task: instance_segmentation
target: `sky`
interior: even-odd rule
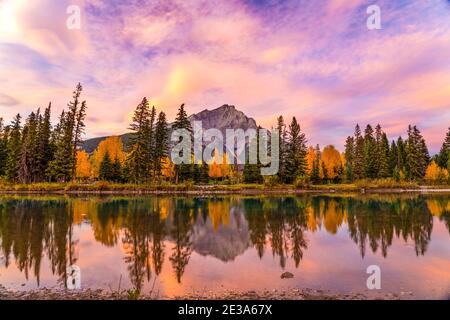
[[[408,124],[417,124],[427,140],[431,153],[438,152],[450,123],[450,0],[320,0],[206,0],[0,0],[0,116],[9,122],[18,111],[24,116],[38,107],[45,108],[51,100],[55,119],[67,104],[77,83],[81,82],[84,88],[83,97],[87,100],[88,110],[86,137],[126,133],[135,106],[146,96],[157,109],[167,113],[169,120],[173,120],[180,104],[185,103],[189,114],[230,103],[268,129],[275,124],[277,115],[282,114],[288,122],[293,116],[297,118],[311,145],[334,145],[342,150],[346,136],[351,135],[356,122],[362,126],[380,123],[391,139],[405,134]],[[368,30],[366,23],[368,17],[367,6],[377,4],[381,10],[381,30]],[[67,9],[72,4],[80,7],[81,28],[75,31],[67,28]]]

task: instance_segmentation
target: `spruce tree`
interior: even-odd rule
[[[313,183],[318,184],[320,181],[320,170],[321,156],[321,152],[319,144],[317,144],[315,150],[314,154],[313,167],[312,165],[311,179]]]
[[[354,179],[360,179],[364,178],[364,139],[362,136],[359,124],[357,124],[355,128],[354,139],[354,143],[355,145],[354,150],[353,169],[352,167],[353,175]]]
[[[5,174],[6,164],[8,154],[7,151],[8,135],[9,127],[5,127],[4,125],[3,118],[0,117],[0,177],[1,177]]]
[[[378,168],[378,178],[386,178],[390,176],[390,155],[389,144],[388,139],[386,133],[383,132],[382,135],[381,139],[379,143],[377,143]]]
[[[117,182],[122,182],[123,180],[122,165],[118,157],[117,156],[112,164],[112,171],[111,175],[112,181]]]
[[[449,160],[450,160],[450,127],[449,127],[444,141],[437,158],[437,164],[442,168],[447,168]]]
[[[285,180],[284,182],[288,183],[292,183],[299,177],[303,176],[306,172],[307,166],[307,162],[306,158],[307,154],[306,138],[304,133],[301,132],[301,128],[294,116],[289,127],[287,143],[286,154],[286,169]]]
[[[7,145],[7,155],[5,173],[7,180],[13,182],[17,182],[18,175],[19,163],[21,156],[21,129],[21,117],[18,113],[11,124],[9,137]]]
[[[376,141],[373,135],[373,130],[370,124],[368,124],[365,130],[364,135],[364,166],[363,164],[364,172],[364,177],[367,178],[372,179],[377,177],[376,146]]]
[[[173,130],[177,130],[184,129],[188,131],[191,135],[191,140],[193,131],[189,120],[183,104],[179,107],[177,115],[172,127]],[[187,180],[192,177],[192,168],[193,170],[192,164],[176,164],[175,166],[176,182]],[[191,153],[189,159],[192,155],[192,150],[189,152]],[[179,142],[182,140],[181,136]]]
[[[405,143],[402,138],[401,135],[397,140],[397,154],[398,156],[397,161],[397,165],[399,172],[401,172],[405,173],[406,169],[405,170],[406,156],[406,148]]]
[[[280,181],[284,180],[285,171],[286,159],[286,142],[287,136],[286,125],[285,125],[283,116],[280,115],[277,119],[277,126],[276,130],[278,131],[279,137],[279,166],[278,177]]]
[[[127,158],[126,166],[129,180],[135,183],[140,183],[147,182],[150,174],[149,169],[150,155],[148,139],[150,116],[149,104],[147,99],[145,96],[141,102],[135,109],[133,117],[133,121],[130,125],[130,128],[133,132],[132,136],[130,140],[131,144],[131,150]]]
[[[355,159],[355,145],[354,141],[355,141],[354,137],[348,136],[346,140],[345,147],[345,153],[344,151],[345,159],[345,177],[348,182],[352,182],[354,178],[353,172],[353,168]]]
[[[426,146],[425,141],[418,128],[414,126],[409,125],[408,130],[408,138],[406,144],[406,171],[407,177],[411,180],[419,180],[423,178],[425,174],[429,161],[430,160],[428,150]]]
[[[398,150],[397,145],[395,142],[395,140],[392,140],[389,155],[389,175],[392,176],[396,167],[398,171]]]
[[[263,177],[261,174],[261,166],[259,162],[259,159],[257,159],[257,163],[255,164],[246,163],[244,166],[243,173],[243,179],[245,183],[263,183]],[[256,143],[257,146],[256,151],[258,156],[259,154],[259,136],[258,134],[252,143]],[[258,132],[259,130],[262,127],[258,127]],[[249,155],[245,158],[249,159]]]
[[[100,164],[99,171],[99,176],[100,180],[109,181],[113,181],[114,178],[113,165],[111,158],[108,151],[104,155],[103,159]]]
[[[24,183],[28,183],[35,182],[35,175],[34,175],[37,164],[37,146],[38,148],[37,137],[38,123],[39,111],[36,113],[32,112],[27,119],[23,129],[22,136],[22,142],[18,172],[18,178],[19,182]]]
[[[161,111],[158,116],[158,119],[156,123],[155,134],[154,160],[154,174],[158,181],[161,179],[162,169],[162,165],[163,159],[168,156],[169,142],[169,131],[165,113]]]
[[[51,145],[51,119],[50,121],[51,113],[51,102],[45,110],[44,115],[39,118],[38,132],[37,143],[37,161],[35,173],[37,181],[45,181],[45,172],[47,168],[49,163],[53,158],[53,149]]]

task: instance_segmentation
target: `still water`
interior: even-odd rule
[[[177,296],[194,291],[214,291],[233,290],[238,291],[283,289],[291,287],[321,289],[344,293],[355,292],[368,293],[366,268],[371,265],[378,265],[382,272],[382,292],[412,292],[415,298],[431,298],[446,299],[450,297],[450,194],[356,194],[352,195],[315,195],[284,197],[250,197],[238,196],[216,197],[108,197],[18,196],[0,196],[0,284],[13,290],[24,290],[42,287],[64,287],[67,276],[66,267],[74,264],[80,267],[82,287],[87,288],[117,289],[136,288],[147,294],[151,291],[160,295]],[[280,275],[286,271],[293,273],[293,279],[281,279]]]

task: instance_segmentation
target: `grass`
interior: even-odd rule
[[[0,192],[34,192],[38,193],[53,192],[57,193],[96,192],[143,192],[183,192],[190,191],[194,192],[217,191],[229,192],[252,191],[291,191],[298,190],[350,192],[355,191],[377,189],[417,189],[421,186],[417,182],[397,181],[393,179],[378,179],[374,180],[360,180],[350,184],[346,183],[338,184],[322,184],[318,185],[306,184],[297,185],[281,184],[235,184],[205,185],[195,185],[191,182],[187,182],[179,184],[164,183],[160,184],[128,184],[112,183],[104,181],[99,181],[92,183],[81,183],[77,182],[65,183],[44,183],[22,184],[0,183]],[[430,186],[426,188],[449,188],[449,185],[443,186]]]

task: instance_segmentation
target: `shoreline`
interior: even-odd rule
[[[367,189],[361,188],[324,188],[304,189],[262,188],[258,189],[254,188],[232,189],[228,188],[221,188],[216,186],[213,188],[194,188],[186,190],[164,190],[139,188],[133,189],[117,189],[107,190],[101,189],[79,190],[54,189],[50,188],[47,190],[38,188],[36,189],[31,188],[26,190],[20,189],[8,189],[0,190],[0,195],[43,195],[47,194],[62,195],[155,195],[204,196],[229,195],[293,195],[316,194],[363,194],[367,193],[371,194],[394,193],[450,193],[450,187],[446,188],[437,188],[430,186],[422,186],[418,188],[371,188]]]
[[[71,290],[56,288],[44,288],[26,291],[15,291],[7,289],[0,285],[0,300],[189,300],[294,300],[410,300],[415,298],[413,292],[387,293],[383,292],[367,293],[360,293],[356,292],[346,293],[332,292],[325,290],[321,290],[306,288],[302,289],[298,288],[279,289],[255,291],[238,291],[228,290],[216,292],[210,291],[195,291],[179,296],[152,295],[153,293],[137,295],[129,291],[124,290],[119,292],[114,292],[110,290],[92,289]]]

